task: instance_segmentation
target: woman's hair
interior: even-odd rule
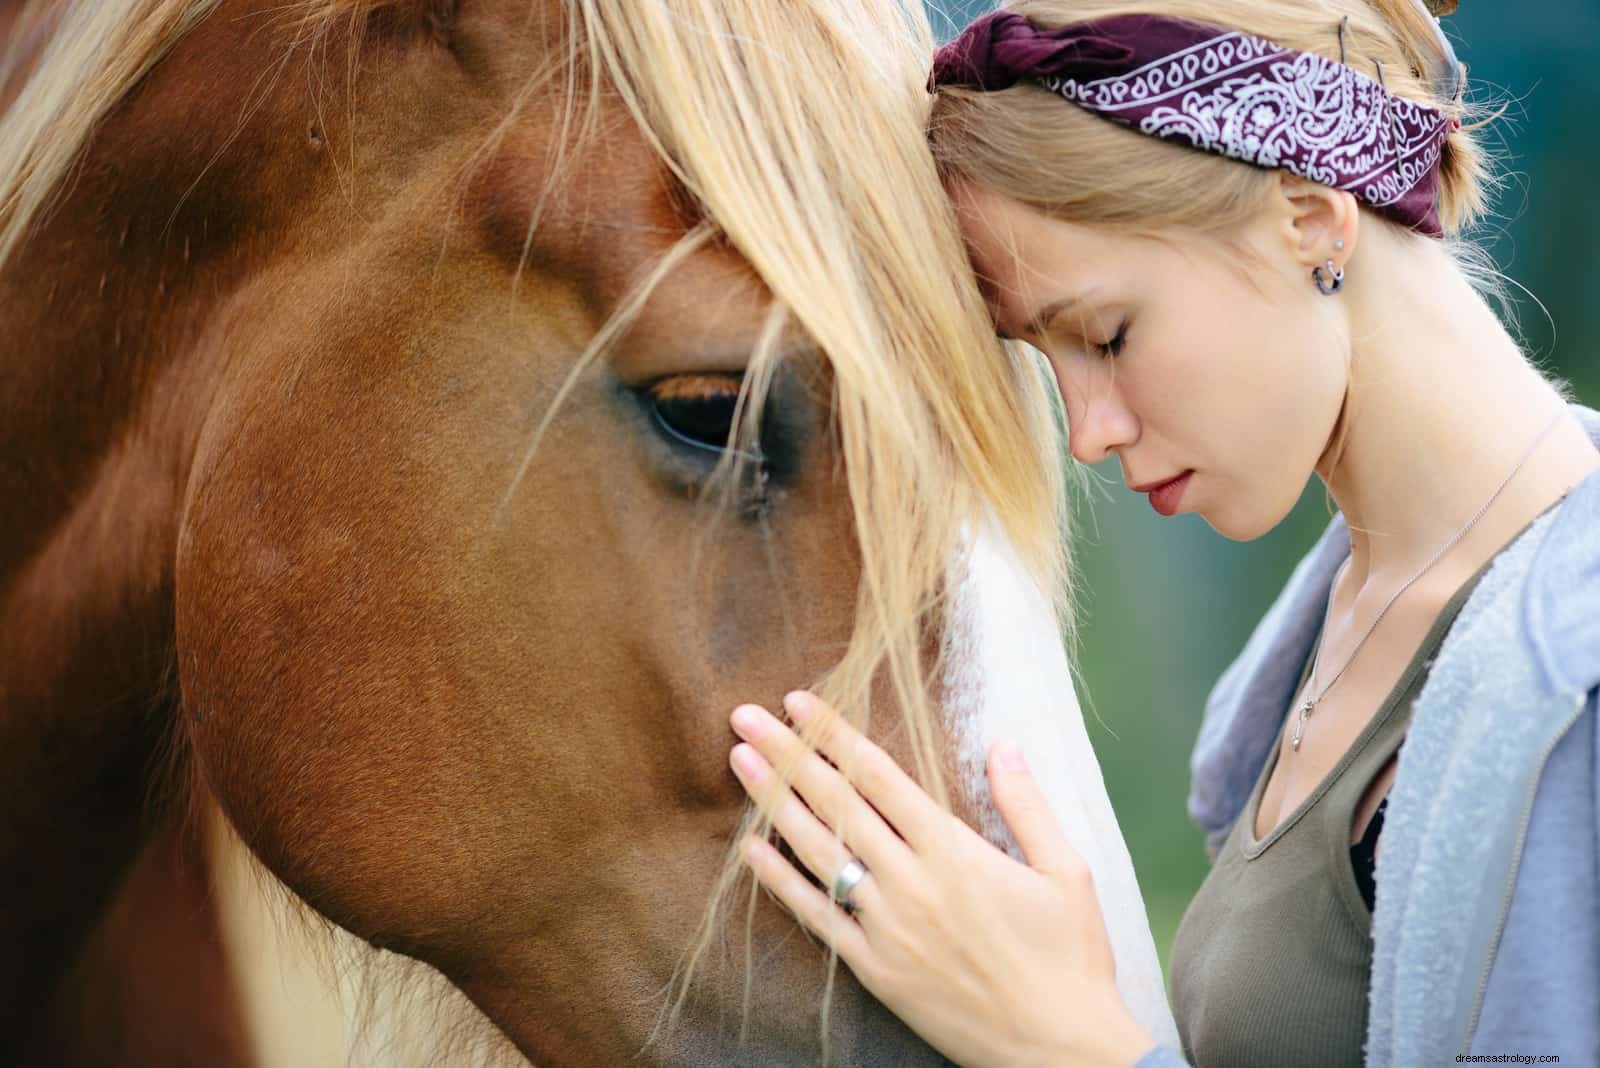
[[[996,92],[950,87],[938,90],[930,114],[929,138],[944,178],[968,180],[1051,215],[1077,222],[1139,232],[1227,230],[1257,209],[1275,172],[1159,140],[1100,118],[1029,82]],[[1011,0],[1000,6],[1046,28],[1131,13],[1168,15],[1243,31],[1287,47],[1338,60],[1378,80],[1392,92],[1466,121],[1465,102],[1444,98],[1425,73],[1442,66],[1441,48],[1429,15],[1413,0]],[[1447,237],[1459,234],[1483,214],[1490,171],[1474,130],[1466,125],[1451,133],[1442,150],[1439,179],[1440,216]]]

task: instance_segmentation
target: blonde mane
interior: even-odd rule
[[[190,29],[210,14],[220,0],[107,0],[93,4],[74,4],[61,19],[16,99],[0,118],[0,268],[7,263],[34,224],[46,212],[103,120],[131,89]],[[19,18],[19,27],[46,16],[51,0],[31,0]],[[13,67],[28,58],[8,53],[0,62],[0,85],[5,83]]]
[[[782,308],[827,356],[836,380],[834,410],[844,453],[862,569],[855,633],[843,660],[819,683],[824,695],[860,724],[870,719],[872,682],[888,680],[915,756],[918,777],[943,804],[949,800],[934,748],[937,713],[920,641],[926,625],[943,622],[945,584],[964,532],[992,513],[1046,589],[1059,592],[1058,613],[1065,623],[1064,472],[1055,444],[1048,389],[1033,363],[999,346],[964,264],[964,249],[923,135],[928,105],[925,81],[933,43],[920,5],[803,0],[780,4],[718,0],[570,0],[587,30],[587,50],[717,227],[753,264]],[[676,1010],[698,963],[717,937],[741,870],[731,855],[685,967]],[[775,357],[770,348],[754,354],[746,382],[764,383]]]
[[[777,309],[745,379],[752,406],[776,367],[779,337],[795,326],[825,354],[835,381],[833,408],[854,515],[861,577],[853,638],[839,663],[814,685],[858,724],[869,720],[873,685],[887,685],[898,707],[921,781],[945,805],[950,802],[937,754],[936,666],[925,662],[925,635],[945,622],[947,581],[966,544],[966,533],[991,520],[1009,538],[1070,631],[1065,524],[1065,470],[1051,407],[1053,388],[1027,354],[995,340],[923,132],[930,102],[924,87],[933,41],[921,3],[910,0],[563,0],[572,34],[567,92],[570,108],[588,72],[588,98],[613,89],[708,218],[710,228],[744,255],[770,288]],[[186,32],[215,9],[219,0],[100,0],[72,5],[16,102],[0,120],[0,268],[52,202],[107,114]],[[742,869],[731,851],[682,973],[679,1000],[724,920]],[[335,0],[298,0],[289,6],[310,20],[383,5]]]

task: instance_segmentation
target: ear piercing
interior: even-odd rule
[[[1344,280],[1344,269],[1336,267],[1334,259],[1328,258],[1323,266],[1314,267],[1312,273],[1314,282],[1319,292],[1326,296],[1337,294],[1342,288]],[[1334,241],[1334,251],[1343,251],[1344,243],[1342,239]]]

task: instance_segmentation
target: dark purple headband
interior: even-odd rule
[[[1028,79],[1097,115],[1153,136],[1270,168],[1279,168],[1330,187],[1346,190],[1378,212],[1430,237],[1443,236],[1436,200],[1440,149],[1456,124],[1439,111],[1388,92],[1379,82],[1324,57],[1289,49],[1242,32],[1159,15],[1126,15],[1042,30],[1011,12],[994,12],[976,20],[936,54],[930,88],[953,86],[997,91]]]

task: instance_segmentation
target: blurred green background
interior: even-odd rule
[[[1229,543],[1194,515],[1165,520],[1123,486],[1116,460],[1099,467],[1109,490],[1077,515],[1084,618],[1080,658],[1090,730],[1145,893],[1163,963],[1182,912],[1207,871],[1201,838],[1185,816],[1189,756],[1210,686],[1236,654],[1298,560],[1328,522],[1320,480],[1313,482],[1290,517],[1269,535],[1249,544]],[[1595,113],[1600,104],[1600,4],[1593,0],[1544,0],[1531,4],[1469,0],[1444,24],[1469,70],[1474,99],[1507,109],[1489,128],[1505,177],[1493,218],[1478,237],[1517,286],[1516,332],[1542,367],[1571,383],[1579,399],[1600,406],[1600,216],[1590,198],[1600,155]],[[942,38],[993,4],[934,0],[927,6]]]

